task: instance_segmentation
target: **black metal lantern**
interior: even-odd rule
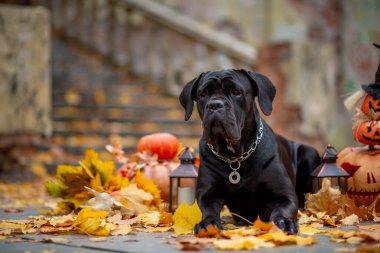
[[[172,213],[174,210],[173,206],[176,205],[177,207],[184,201],[188,202],[189,206],[191,201],[194,202],[195,194],[195,187],[183,187],[181,185],[181,179],[189,178],[194,180],[194,186],[195,186],[196,182],[196,178],[198,177],[198,168],[194,165],[195,157],[188,147],[186,147],[179,156],[180,164],[170,175],[170,190],[169,209]]]
[[[322,186],[322,182],[324,178],[329,178],[331,182],[332,187],[340,189],[342,193],[347,193],[347,179],[350,175],[336,163],[337,159],[337,150],[329,144],[326,149],[322,156],[322,164],[317,167],[311,174],[312,178],[312,182],[313,192],[316,193]]]

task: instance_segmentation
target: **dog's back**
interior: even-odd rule
[[[276,134],[279,150],[280,155],[295,188],[298,200],[298,205],[301,209],[304,205],[305,199],[305,193],[308,193],[312,191],[312,179],[310,175],[317,167],[321,163],[321,159],[316,149],[306,145],[297,143],[289,140]]]

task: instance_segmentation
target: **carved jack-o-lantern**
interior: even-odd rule
[[[378,145],[380,145],[380,121],[367,121],[363,122],[359,122],[355,124],[354,123],[353,134],[355,140],[367,145],[373,146]]]
[[[345,104],[348,110],[353,111],[354,108],[356,110],[355,121],[353,131],[354,139],[362,143],[370,146],[370,149],[374,149],[374,146],[380,145],[380,62],[375,75],[375,82],[361,85],[362,89],[356,92],[348,98],[346,99]],[[376,44],[372,44],[377,48],[380,49],[380,45]],[[356,106],[360,105],[360,109]]]
[[[362,104],[361,107],[362,112],[369,117],[370,117],[371,120],[380,120],[380,97],[379,99],[375,99],[374,97],[370,95],[366,95]]]
[[[348,195],[354,199],[357,205],[370,205],[380,193],[380,150],[370,150],[366,147],[354,148],[350,147],[343,150],[338,156],[338,164],[351,175],[348,179]]]

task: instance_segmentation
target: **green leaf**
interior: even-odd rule
[[[59,183],[52,181],[49,181],[45,182],[45,184],[46,187],[49,192],[50,196],[55,197],[63,197],[68,187],[60,183]]]

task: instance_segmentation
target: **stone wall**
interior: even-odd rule
[[[44,7],[28,7],[0,5],[0,123],[0,135],[24,133],[49,135],[51,131],[50,113],[51,105],[50,69],[49,65],[50,57],[50,19],[49,12]]]

